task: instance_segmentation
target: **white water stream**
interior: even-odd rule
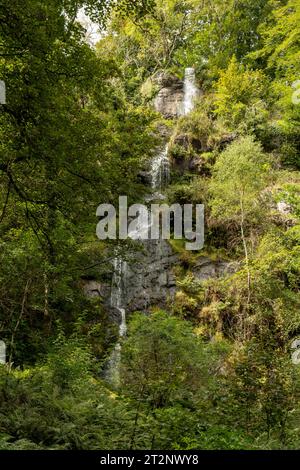
[[[112,384],[116,386],[119,384],[119,374],[121,354],[121,339],[125,337],[127,332],[125,303],[126,297],[127,267],[127,263],[118,255],[114,260],[114,271],[111,290],[111,307],[117,309],[120,315],[119,332],[119,340],[115,347],[107,364],[106,379]],[[150,176],[153,193],[149,200],[159,199],[163,198],[161,191],[168,184],[170,177],[170,165],[168,157],[168,144],[152,159],[150,170]],[[183,116],[194,110],[195,100],[198,95],[198,89],[196,85],[195,72],[193,68],[187,68],[185,71],[183,109]],[[140,226],[133,232],[129,234],[130,238],[137,240],[144,238],[144,234],[150,229],[149,221]]]
[[[118,386],[120,378],[119,378],[121,354],[121,339],[126,336],[127,329],[126,320],[126,311],[124,307],[124,297],[126,289],[127,269],[127,263],[119,256],[114,259],[114,272],[112,281],[110,305],[119,312],[120,316],[119,331],[119,339],[106,365],[106,369],[105,378],[113,385]]]
[[[195,105],[195,101],[199,94],[199,91],[196,82],[195,72],[194,68],[185,68],[184,89],[183,112],[183,116],[188,114],[193,110]]]

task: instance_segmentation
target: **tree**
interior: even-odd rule
[[[213,175],[210,186],[212,216],[225,223],[236,222],[239,226],[243,246],[248,279],[248,304],[250,301],[250,276],[249,263],[250,259],[247,241],[246,229],[254,223],[256,218],[261,214],[261,206],[259,206],[259,198],[261,190],[265,187],[267,174],[270,167],[259,143],[255,142],[253,138],[248,136],[240,138],[229,146],[219,157],[215,165]]]
[[[281,157],[284,164],[288,164],[298,168],[300,164],[299,155],[299,139],[298,139],[300,123],[299,88],[300,65],[299,56],[299,42],[300,28],[299,24],[300,16],[300,6],[298,0],[277,1],[266,21],[261,24],[260,31],[262,38],[261,48],[254,53],[250,54],[249,58],[257,66],[262,67],[272,80],[270,90],[273,103],[273,114],[275,118],[276,134],[281,136]]]
[[[213,368],[207,359],[206,348],[193,333],[191,325],[187,322],[158,311],[147,317],[137,313],[132,319],[129,326],[129,338],[125,341],[122,351],[122,359],[121,380],[122,388],[127,396],[134,400],[136,408],[136,417],[132,432],[131,442],[133,447],[137,436],[139,423],[142,416],[150,412],[155,421],[163,419],[164,411],[171,414],[171,408],[180,405],[189,409],[192,405],[194,394],[198,394],[203,386],[209,384],[209,368]],[[153,440],[157,441],[158,437],[154,431]],[[180,414],[182,417],[183,409]]]
[[[112,60],[102,60],[84,40],[84,30],[76,20],[76,11],[84,2],[66,2],[54,0],[44,3],[37,0],[2,2],[0,36],[1,47],[0,62],[1,76],[7,87],[7,101],[0,112],[0,227],[1,261],[7,256],[0,275],[2,282],[0,309],[1,334],[13,351],[12,360],[20,361],[24,352],[19,351],[28,341],[15,341],[17,335],[31,335],[31,321],[43,334],[35,332],[35,341],[28,342],[34,350],[26,352],[31,361],[36,349],[44,352],[43,336],[47,337],[55,331],[55,319],[62,317],[67,322],[85,310],[86,302],[78,290],[79,279],[93,265],[97,265],[108,256],[104,246],[100,247],[95,234],[97,206],[102,202],[116,202],[120,193],[134,198],[142,189],[137,176],[145,160],[152,150],[154,140],[150,130],[154,115],[146,108],[135,109],[120,93],[113,80],[118,73]],[[93,4],[101,17],[106,2],[102,0]],[[87,2],[88,9],[93,2]]]
[[[194,64],[199,71],[201,71],[204,78],[210,81],[218,77],[219,71],[227,68],[234,54],[239,62],[247,62],[247,54],[259,48],[261,44],[261,36],[259,31],[259,27],[270,11],[271,7],[269,0],[258,0],[254,2],[251,0],[220,0],[210,1],[206,0],[202,2],[195,2],[190,17],[190,28],[186,43],[187,43],[186,51],[182,50],[182,55],[187,57],[190,64]]]
[[[268,81],[261,70],[251,70],[240,64],[234,56],[230,62],[227,69],[221,72],[218,82],[216,83],[215,108],[216,115],[224,119],[226,123],[232,130],[239,129],[244,132],[250,133],[257,130],[258,127],[265,126],[268,115],[267,104],[267,99]]]
[[[247,340],[242,344],[237,342],[233,360],[234,367],[233,382],[233,392],[238,402],[239,412],[242,420],[251,432],[256,433],[266,434],[266,440],[277,435],[283,444],[287,444],[293,416],[290,412],[295,409],[299,391],[299,372],[291,360],[290,339],[299,328],[299,287],[296,280],[299,269],[299,251],[297,247],[299,238],[299,228],[293,228],[284,233],[277,229],[269,233],[262,239],[251,268],[252,280],[252,313],[250,322],[245,319],[245,324],[248,330]],[[228,299],[238,291],[235,279],[228,288]]]
[[[107,57],[114,56],[116,62],[121,69],[128,93],[139,103],[144,100],[149,101],[156,90],[152,80],[158,72],[164,71],[169,72],[174,72],[183,75],[183,67],[177,60],[178,51],[184,47],[187,31],[190,26],[189,16],[192,6],[192,0],[171,0],[165,1],[157,0],[154,8],[138,20],[133,17],[124,17],[117,14],[114,15],[108,29],[108,34],[101,40],[97,46],[101,56]]]
[[[145,401],[154,409],[162,407],[173,402],[186,393],[188,395],[197,385],[205,371],[200,369],[201,346],[193,334],[191,326],[186,322],[161,312],[157,312],[148,317],[137,314],[132,318],[129,329],[129,337],[124,345],[122,363],[122,369],[123,385],[127,388],[130,395]]]

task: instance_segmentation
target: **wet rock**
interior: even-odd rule
[[[174,298],[176,281],[172,270],[175,264],[178,263],[178,256],[174,254],[168,242],[164,240],[151,240],[143,242],[144,251],[135,255],[135,259],[132,263],[128,262],[127,283],[126,287],[127,311],[148,311],[151,306],[156,306],[165,307],[169,299]]]
[[[168,74],[163,73],[158,75],[156,79],[156,83],[158,84],[159,90],[154,102],[154,106],[157,112],[161,113],[165,118],[175,118],[181,114],[183,105],[184,93],[184,85],[182,81],[176,77]]]
[[[176,279],[174,274],[170,272],[168,274],[168,279],[167,284],[169,288],[175,287],[176,285]]]
[[[146,313],[154,306],[164,308],[175,297],[176,289],[176,278],[172,269],[179,263],[179,256],[173,252],[171,247],[167,241],[163,240],[150,240],[141,243],[143,246],[143,250],[137,250],[132,260],[127,262],[126,283],[123,291],[126,312],[140,311]],[[239,269],[239,263],[222,260],[211,260],[209,257],[203,256],[198,258],[192,270],[195,277],[201,281],[224,276],[232,274]],[[85,294],[89,297],[101,297],[104,303],[107,307],[108,314],[112,321],[120,324],[120,313],[118,309],[110,306],[111,290],[110,285],[105,284],[95,281],[86,281],[84,287]]]
[[[223,150],[231,143],[237,138],[237,134],[234,132],[227,134],[223,136],[222,137],[219,142],[219,149],[222,150]]]
[[[166,272],[164,272],[160,274],[158,278],[158,284],[162,287],[166,287],[168,284],[168,276]]]
[[[138,176],[138,178],[139,182],[147,186],[150,186],[151,182],[151,176],[149,175],[149,171],[145,170],[143,170],[139,172],[137,176]]]

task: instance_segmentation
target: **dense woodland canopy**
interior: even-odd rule
[[[300,447],[300,416],[299,393],[300,368],[291,361],[291,344],[300,333],[300,81],[300,0],[95,0],[0,0],[0,79],[6,83],[7,103],[0,106],[0,339],[7,343],[7,364],[0,366],[0,449],[295,449]],[[137,312],[130,316],[128,333],[122,344],[121,384],[114,390],[101,377],[101,367],[117,342],[117,326],[110,321],[101,300],[87,298],[81,288],[83,278],[104,278],[116,244],[96,239],[96,207],[101,203],[117,203],[119,195],[127,194],[131,202],[143,199],[146,189],[139,175],[160,144],[158,126],[168,126],[173,136],[169,151],[172,161],[201,157],[201,174],[173,174],[167,192],[168,200],[206,204],[206,239],[204,252],[212,258],[220,257],[234,261],[239,268],[229,276],[200,282],[191,273],[200,253],[185,251],[183,242],[170,241],[180,260],[174,268],[177,285],[176,299],[164,311],[154,307],[149,315]],[[153,99],[158,92],[155,77],[162,72],[183,78],[184,68],[194,66],[201,94],[192,113],[173,122],[154,112]],[[87,43],[84,27],[76,20],[80,8],[102,29],[101,39],[94,47]],[[179,146],[175,136],[187,135],[188,145]],[[206,149],[200,153],[192,142],[200,141]],[[276,203],[284,203],[285,211],[276,211]]]

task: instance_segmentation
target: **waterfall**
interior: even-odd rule
[[[0,364],[6,364],[6,345],[4,341],[0,340]]]
[[[184,88],[183,112],[184,113],[181,114],[186,115],[191,112],[194,108],[195,102],[195,100],[199,94],[199,92],[198,88],[196,84],[195,72],[194,68],[189,67],[185,69]]]
[[[168,145],[166,145],[164,149],[159,152],[153,159],[151,163],[150,173],[151,179],[151,183],[152,189],[157,189],[161,190],[163,186],[165,186],[169,181],[170,172],[170,168],[168,156]]]
[[[127,269],[127,263],[118,255],[114,260],[114,273],[112,282],[111,297],[111,301],[110,303],[112,307],[114,307],[121,312],[124,308],[123,309],[124,286],[125,276]],[[126,321],[124,325],[124,319],[121,317],[122,321],[120,327],[120,336],[124,336],[126,333]]]
[[[107,380],[113,385],[118,386],[119,382],[119,374],[121,355],[121,339],[125,337],[127,332],[126,319],[126,291],[127,263],[118,255],[114,260],[114,271],[111,290],[111,306],[118,311],[120,315],[119,334],[119,339],[108,361],[105,375]],[[146,202],[156,199],[163,199],[164,197],[161,193],[162,189],[168,184],[170,177],[170,166],[168,156],[168,145],[161,149],[152,160],[150,167],[151,186],[153,191],[150,197],[146,198]],[[193,68],[186,68],[184,82],[184,95],[181,114],[186,115],[194,109],[195,101],[199,93],[196,83],[195,72]],[[150,229],[149,221],[146,222],[137,227],[135,231],[129,234],[131,239],[138,240],[143,240],[143,234]],[[158,253],[161,249],[161,240],[154,243],[156,243]]]
[[[125,337],[127,332],[126,317],[125,301],[127,270],[127,264],[119,255],[114,260],[114,272],[112,281],[110,306],[119,311],[120,316],[119,333],[119,339],[107,363],[106,368],[105,376],[108,382],[117,387],[120,380],[119,374],[121,355],[121,339]],[[170,173],[168,155],[168,144],[152,160],[150,169],[151,183],[152,190],[161,190],[168,182]],[[139,240],[143,239],[143,234],[149,231],[150,227],[150,221],[138,226],[134,232],[129,233],[130,238],[134,240]],[[158,193],[154,193],[151,198],[158,198],[162,195]]]
[[[120,379],[119,374],[121,355],[121,338],[125,337],[127,332],[126,313],[124,306],[125,299],[124,298],[126,286],[127,270],[127,263],[118,255],[114,260],[114,272],[112,281],[110,305],[118,311],[120,315],[119,332],[119,339],[106,365],[105,377],[113,386],[118,386]]]

